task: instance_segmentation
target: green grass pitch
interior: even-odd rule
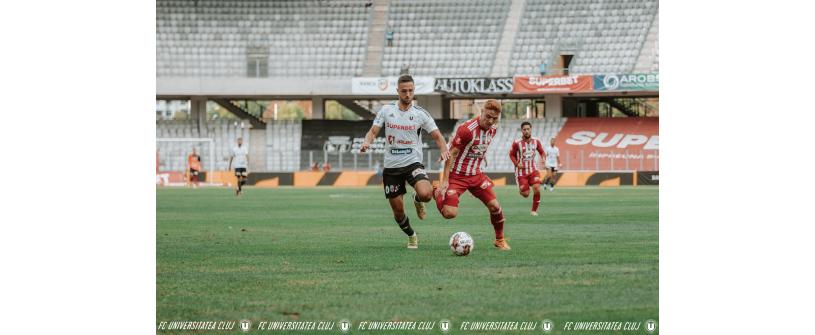
[[[334,321],[347,318],[355,324],[360,321],[436,321],[449,318],[456,328],[461,321],[528,321],[553,320],[557,326],[566,321],[633,321],[658,320],[658,187],[584,188],[561,188],[543,193],[540,217],[529,216],[531,198],[522,198],[514,185],[495,188],[506,217],[505,231],[513,250],[504,253],[491,246],[494,236],[486,208],[468,193],[462,197],[458,218],[444,221],[432,203],[428,203],[428,219],[419,221],[410,201],[405,208],[419,237],[419,250],[406,250],[407,238],[396,225],[381,188],[291,188],[265,189],[247,188],[243,197],[237,199],[231,189],[157,189],[156,321],[187,320]],[[447,244],[451,233],[465,230],[476,240],[473,252],[467,257],[453,257]]]

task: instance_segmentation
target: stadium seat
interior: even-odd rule
[[[344,0],[332,1],[330,6],[321,6],[320,11],[326,15],[313,15],[315,3],[299,1],[228,2],[228,6],[218,1],[199,1],[196,7],[191,1],[170,1],[158,0],[157,5],[157,37],[163,43],[157,43],[157,76],[246,76],[247,49],[259,47],[267,50],[270,63],[294,51],[300,56],[304,54],[310,57],[297,57],[300,61],[288,71],[283,71],[284,66],[269,66],[269,76],[279,76],[309,72],[318,77],[348,76],[362,71],[362,62],[352,62],[364,58],[368,36],[367,24],[372,11],[366,0]],[[215,66],[205,66],[201,58],[229,65],[227,69]],[[336,42],[333,48],[323,48],[327,42]],[[320,56],[337,55],[337,59],[329,60]],[[170,66],[158,66],[159,62],[174,65]],[[345,47],[338,53],[335,47]],[[338,67],[342,70],[330,72]],[[206,26],[212,23],[212,29]]]

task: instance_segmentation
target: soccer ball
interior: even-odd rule
[[[461,256],[465,256],[469,254],[474,247],[474,240],[468,233],[464,232],[457,232],[451,236],[449,243],[451,250],[454,255]]]

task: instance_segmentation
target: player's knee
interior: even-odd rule
[[[535,184],[533,187],[533,190],[535,194],[539,194],[540,190],[539,192],[539,184]]]
[[[521,192],[520,190],[520,195],[521,195],[525,198],[529,196],[529,191],[527,190],[522,190]]]
[[[457,215],[457,208],[451,208],[447,207],[442,209],[442,216],[446,219],[451,219],[456,217]]]
[[[492,204],[488,204],[488,209],[491,214],[496,214],[501,212],[502,210],[500,204],[496,203]]]
[[[429,202],[432,198],[432,189],[430,190],[425,190],[417,191],[417,197],[419,201],[424,202]]]

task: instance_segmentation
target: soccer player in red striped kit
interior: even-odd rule
[[[501,104],[495,100],[488,100],[482,108],[480,116],[466,122],[458,127],[453,138],[450,143],[449,158],[445,162],[444,170],[441,176],[440,187],[434,190],[434,198],[438,208],[444,218],[451,219],[457,216],[458,212],[459,196],[468,191],[474,196],[483,202],[488,209],[495,234],[494,246],[501,250],[511,250],[504,236],[504,218],[501,207],[492,188],[493,184],[489,177],[482,173],[481,166],[490,144],[495,136],[501,111]]]
[[[537,169],[537,154],[540,154],[541,160],[546,156],[541,141],[537,138],[532,137],[532,128],[530,122],[523,122],[521,125],[522,138],[514,141],[511,146],[509,156],[515,167],[515,172],[520,194],[525,198],[529,197],[530,190],[530,186],[533,192],[533,200],[532,209],[530,213],[533,216],[538,216],[537,210],[540,203],[540,188],[541,180],[539,171]]]

